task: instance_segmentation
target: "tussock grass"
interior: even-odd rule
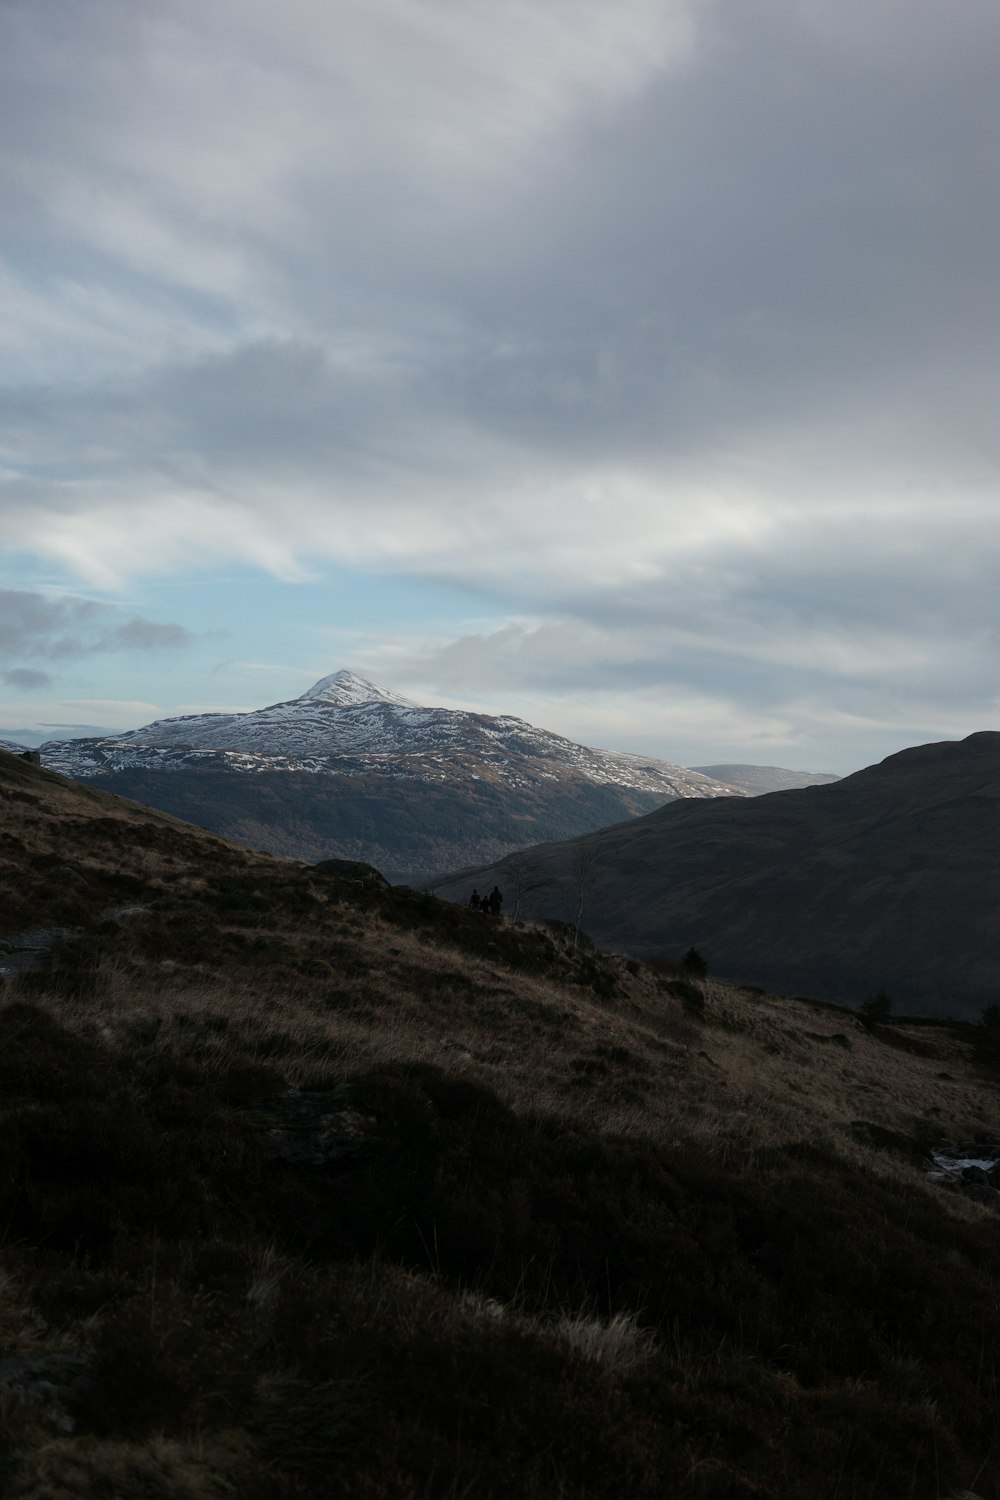
[[[83,868],[66,819],[88,829],[88,895],[50,973],[26,978],[0,996],[0,1358],[74,1352],[90,1373],[64,1401],[75,1427],[59,1431],[42,1407],[0,1398],[0,1492],[37,1500],[240,1496],[436,1500],[459,1495],[814,1500],[934,1499],[964,1487],[984,1496],[1000,1493],[995,1350],[1000,1344],[997,1220],[986,1207],[928,1186],[911,1151],[920,1124],[958,1137],[997,1127],[997,1081],[966,1028],[891,1025],[892,1040],[841,1012],[571,948],[556,932],[489,923],[420,895],[363,888],[182,836],[166,819],[130,846],[135,821],[97,801],[88,814],[65,788],[58,816],[29,775],[6,870],[32,858],[31,817],[53,818],[43,837]],[[267,1149],[287,1089],[311,1090],[358,1124],[358,1148],[321,1166],[292,1165]],[[125,922],[104,919],[100,902],[128,887],[148,908]]]
[[[655,1337],[649,1332],[639,1328],[635,1315],[624,1312],[617,1312],[607,1319],[583,1314],[563,1314],[555,1323],[555,1336],[583,1357],[613,1373],[622,1373],[643,1365],[651,1358],[655,1345]]]
[[[197,1443],[181,1443],[155,1437],[143,1443],[64,1438],[45,1444],[33,1452],[9,1494],[11,1500],[78,1500],[82,1496],[100,1494],[133,1500],[229,1500],[233,1493],[231,1476],[239,1464],[239,1453]],[[256,1494],[265,1494],[258,1479]]]
[[[919,1120],[965,1137],[990,1128],[997,1111],[994,1079],[975,1066],[974,1039],[959,1028],[919,1029],[927,1055],[899,1051],[843,1012],[770,996],[750,996],[717,981],[702,981],[702,1020],[694,1022],[684,1001],[668,995],[645,970],[634,976],[622,961],[610,961],[617,993],[610,1000],[552,977],[513,972],[500,960],[439,947],[428,965],[426,940],[372,915],[349,914],[336,929],[336,957],[324,960],[322,930],[253,953],[242,972],[195,974],[174,960],[151,961],[133,944],[97,961],[85,1007],[71,994],[38,997],[71,1031],[121,1046],[185,1055],[195,1044],[203,1064],[221,1071],[238,1064],[265,1067],[287,1087],[318,1088],[369,1065],[439,1063],[495,1090],[512,1108],[546,1112],[611,1132],[630,1132],[668,1143],[676,1138],[696,1141],[735,1161],[808,1138],[874,1170],[903,1171],[907,1165],[865,1145],[856,1128],[859,1120],[912,1138]],[[923,1175],[914,1168],[910,1179],[920,1191]],[[346,915],[334,908],[331,924]]]

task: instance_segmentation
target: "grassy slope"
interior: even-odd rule
[[[19,981],[0,1007],[2,1355],[84,1352],[89,1374],[70,1400],[73,1431],[9,1397],[0,1399],[0,1490],[18,1497],[430,1497],[477,1496],[935,1497],[965,1486],[986,1497],[1000,1493],[995,1365],[1000,1339],[995,1216],[925,1184],[916,1157],[917,1126],[963,1136],[999,1125],[996,1077],[978,1063],[969,1028],[896,1026],[872,1033],[847,1014],[708,984],[692,989],[641,965],[569,949],[546,931],[499,926],[428,897],[332,878],[247,852],[0,758],[6,932],[57,921],[79,925],[49,974]],[[275,1162],[265,1149],[287,1087],[327,1092],[358,1148],[320,1169]],[[119,922],[100,919],[106,902],[168,902]],[[53,858],[83,874],[86,885],[54,873]]]

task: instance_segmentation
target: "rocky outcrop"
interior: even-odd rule
[[[389,884],[384,875],[374,866],[364,861],[333,858],[317,862],[313,867],[316,873],[348,878],[366,884],[388,886]]]
[[[348,1102],[342,1090],[313,1092],[293,1090],[268,1102],[264,1109],[274,1122],[265,1131],[265,1151],[272,1159],[297,1167],[322,1168],[356,1155],[371,1137],[376,1126],[374,1117],[360,1111]]]
[[[93,1376],[94,1356],[89,1350],[71,1349],[59,1351],[37,1351],[13,1355],[0,1360],[0,1401],[8,1408],[18,1410],[34,1421],[41,1421],[66,1434],[74,1431],[80,1416],[92,1411],[94,1384]]]
[[[1000,1133],[983,1135],[950,1146],[938,1144],[929,1148],[927,1163],[927,1175],[930,1180],[982,1203],[1000,1214]]]
[[[71,929],[63,927],[52,927],[16,934],[0,940],[0,978],[10,980],[22,974],[40,971],[48,967],[53,949],[70,934]]]

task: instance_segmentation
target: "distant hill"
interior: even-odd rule
[[[585,747],[514,717],[420,706],[347,670],[321,679],[299,698],[245,714],[206,714],[163,720],[121,735],[47,743],[42,748],[43,764],[64,774],[155,807],[262,850],[308,860],[335,857],[366,859],[397,881],[488,859],[536,841],[570,837],[680,798],[742,797],[745,793],[693,771],[652,758]]]
[[[763,765],[726,763],[712,766],[702,766],[690,768],[697,772],[744,790],[753,796],[766,794],[774,791],[796,789],[806,786],[828,784],[841,778],[831,773],[818,773],[794,771],[779,767]]]
[[[585,896],[583,926],[601,945],[641,955],[684,952],[691,944],[703,953],[715,972],[782,991],[856,1004],[884,988],[900,1009],[914,1013],[974,1015],[1000,993],[1000,733],[983,731],[966,739],[912,748],[837,782],[741,800],[679,803],[575,841],[544,846],[509,860],[434,883],[433,889],[455,900],[465,899],[472,882],[514,889],[516,869],[532,864],[553,883],[525,894],[526,911],[572,921],[578,904],[580,850],[589,851],[593,869]]]

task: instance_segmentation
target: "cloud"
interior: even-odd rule
[[[145,651],[167,649],[180,649],[190,644],[192,635],[182,626],[172,623],[162,623],[149,621],[140,617],[134,617],[124,623],[113,628],[102,639],[98,649],[131,650]]]
[[[289,0],[280,15],[262,0],[169,0],[154,12],[105,0],[75,8],[41,0],[0,9],[0,126],[9,145],[0,185],[8,252],[0,274],[8,358],[0,407],[0,538],[102,589],[235,559],[293,582],[319,573],[327,561],[476,588],[496,621],[455,641],[395,645],[425,678],[462,692],[494,679],[497,691],[659,692],[692,703],[704,692],[743,724],[816,722],[820,696],[835,715],[893,719],[895,693],[918,724],[991,711],[995,698],[1000,305],[994,273],[1000,228],[994,71],[1000,11],[977,0],[946,13],[933,0],[746,0],[738,6],[663,0],[504,0],[499,4]],[[57,656],[70,654],[79,628],[92,651],[171,644],[168,625],[83,616],[24,627]]]
[[[52,679],[50,675],[44,672],[31,669],[14,668],[0,672],[0,679],[8,686],[27,691],[31,691],[52,686]]]
[[[177,624],[152,622],[137,615],[123,621],[118,607],[82,597],[52,596],[26,590],[0,589],[0,649],[7,658],[65,663],[101,653],[181,649],[192,643],[191,633]],[[32,668],[8,668],[3,675],[8,684],[25,688],[47,686],[52,681],[48,673]]]

